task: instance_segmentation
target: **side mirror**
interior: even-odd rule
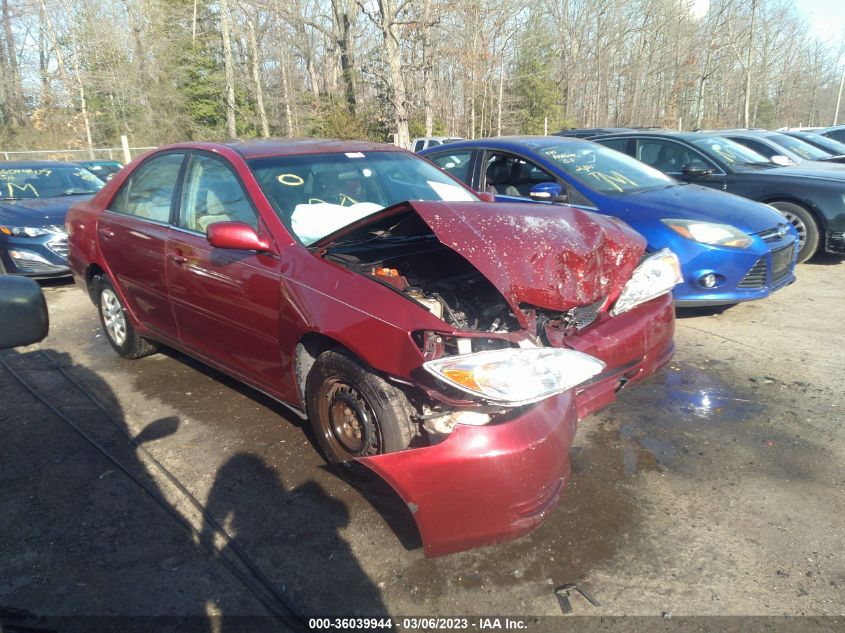
[[[24,277],[0,275],[0,349],[3,349],[32,344],[42,340],[47,336],[49,325],[47,306],[40,287],[34,280]]]
[[[272,250],[270,240],[265,236],[261,236],[248,224],[235,221],[224,221],[211,224],[207,228],[207,240],[213,247],[237,250],[248,250],[260,252],[268,252]]]
[[[781,155],[774,155],[770,157],[770,161],[780,166],[789,166],[796,164],[792,160],[785,156]]]
[[[535,185],[529,190],[529,195],[532,200],[543,202],[565,202],[567,197],[563,195],[563,188],[559,183],[553,182],[543,182]]]
[[[476,194],[482,202],[495,202],[495,194],[485,191],[483,192],[477,192]]]
[[[712,174],[714,170],[703,163],[698,161],[685,164],[682,168],[682,176],[688,180],[696,180]]]

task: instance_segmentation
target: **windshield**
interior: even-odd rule
[[[822,160],[833,157],[831,154],[800,139],[783,134],[775,134],[768,136],[772,141],[796,154],[800,158],[806,160]]]
[[[765,165],[776,166],[769,159],[758,153],[738,143],[723,137],[713,136],[706,136],[699,139],[690,139],[694,145],[703,150],[712,157],[730,165]]]
[[[385,208],[406,200],[477,201],[477,197],[469,190],[424,160],[403,152],[380,152],[300,155],[255,159],[248,162],[262,189],[283,222],[303,244],[308,245],[362,218]]]
[[[617,195],[637,192],[657,187],[663,187],[675,184],[674,180],[661,172],[627,155],[594,143],[563,143],[536,149],[537,154],[550,162],[567,174],[590,189],[608,195]]]
[[[801,139],[821,147],[826,151],[835,156],[840,156],[845,155],[845,144],[837,140],[812,133],[802,133],[800,136]]]
[[[72,165],[66,165],[52,166],[46,167],[0,167],[0,199],[24,199],[45,198],[71,195],[94,194],[104,186],[104,181],[83,167]]]

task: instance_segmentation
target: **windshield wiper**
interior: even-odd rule
[[[737,162],[733,164],[747,166],[770,167],[775,167],[782,166],[770,161],[756,161],[752,162]]]

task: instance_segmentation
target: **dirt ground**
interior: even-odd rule
[[[581,423],[573,453],[573,480],[559,507],[543,526],[520,540],[431,560],[425,559],[406,509],[386,494],[361,495],[327,470],[295,417],[279,405],[178,353],[166,352],[137,362],[118,359],[104,339],[94,307],[83,292],[68,282],[44,285],[51,316],[51,335],[39,345],[3,353],[0,367],[2,455],[0,462],[0,618],[4,621],[56,615],[267,615],[292,605],[304,615],[463,615],[562,616],[553,588],[568,582],[588,586],[601,606],[571,597],[575,615],[656,616],[663,621],[680,616],[751,615],[845,616],[845,391],[842,380],[845,363],[845,260],[823,258],[799,266],[797,282],[769,299],[710,313],[679,313],[674,361],[656,377],[621,394],[615,405]],[[51,409],[20,386],[15,373],[56,408]],[[80,432],[106,449],[101,453]]]

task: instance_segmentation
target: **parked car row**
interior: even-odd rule
[[[671,153],[639,143],[641,137],[732,157],[706,162],[675,156],[680,179],[728,183],[739,179],[724,166],[766,160],[728,140],[632,130],[607,137],[612,145],[559,137],[519,137],[443,143],[422,151],[423,158],[389,145],[311,139],[168,145],[138,158],[106,182],[65,165],[91,188],[28,183],[39,169],[58,175],[60,164],[26,166],[9,191],[27,190],[42,204],[50,193],[62,201],[75,196],[65,219],[69,269],[96,306],[109,344],[124,358],[137,359],[155,353],[161,344],[176,348],[277,399],[308,422],[313,438],[326,459],[351,479],[375,473],[393,487],[411,509],[429,557],[517,537],[547,518],[568,482],[570,449],[578,421],[614,401],[618,392],[654,374],[673,357],[675,305],[718,305],[763,298],[794,281],[795,260],[813,246],[811,231],[771,206],[667,176]],[[5,227],[26,237],[39,212],[29,209],[30,217]]]
[[[797,231],[801,244],[798,261],[805,261],[820,251],[841,255],[845,253],[845,168],[837,151],[820,156],[814,147],[792,133],[755,130],[730,130],[714,132],[673,132],[660,130],[606,129],[601,133],[587,134],[586,138],[634,157],[682,182],[694,183],[735,194],[771,205],[783,213]],[[841,128],[822,130],[831,139]],[[566,131],[559,134],[568,136],[578,131]]]
[[[571,205],[621,219],[645,237],[652,253],[668,247],[680,258],[684,281],[674,288],[674,297],[679,306],[721,305],[762,298],[795,280],[793,270],[799,243],[798,235],[783,215],[771,208],[742,198],[679,182],[651,167],[620,152],[577,138],[551,137],[509,137],[462,142],[422,152],[428,158],[477,190],[490,191],[499,200],[531,200]]]

